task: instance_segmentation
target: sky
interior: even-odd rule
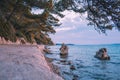
[[[79,44],[83,44],[81,45],[88,44],[109,44],[120,43],[120,36],[119,38],[120,32],[116,29],[111,30],[113,31],[108,30],[107,33],[107,35],[106,35],[102,33],[97,32],[94,28],[94,26],[89,26],[87,25],[88,21],[84,18],[88,15],[86,13],[82,14],[75,13],[71,11],[65,11],[62,13],[66,16],[63,18],[58,18],[60,19],[60,23],[62,23],[62,25],[58,27],[55,28],[56,32],[53,36],[53,34],[51,35],[50,36],[54,42],[55,43],[64,43]],[[55,17],[57,17],[56,15]]]

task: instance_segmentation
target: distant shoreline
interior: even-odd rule
[[[93,45],[120,45],[120,43],[114,43],[102,44],[67,44],[66,42],[66,45],[76,45],[80,46]],[[63,43],[56,43],[56,45],[61,45]]]

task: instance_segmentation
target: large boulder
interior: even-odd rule
[[[110,60],[110,57],[107,53],[107,49],[106,48],[103,48],[99,49],[96,53],[95,58],[97,58],[101,60]]]

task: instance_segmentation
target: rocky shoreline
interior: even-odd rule
[[[52,63],[52,59],[47,57],[45,57],[46,60],[49,67],[50,67],[51,71],[52,71],[59,76],[61,76],[60,73],[60,69],[57,67],[59,66],[57,66]]]
[[[40,52],[41,50],[45,58],[45,60],[46,60],[48,65],[50,68],[50,70],[59,76],[60,76],[60,71],[58,67],[59,66],[57,66],[52,63],[53,59],[45,56],[45,54],[49,54],[51,53],[47,53],[45,48],[44,45],[41,45],[40,48],[38,44],[37,46],[40,50]],[[49,50],[48,48],[47,50]]]
[[[12,45],[8,44],[10,45],[0,45],[0,79],[3,80],[63,80],[63,78],[57,75],[58,73],[60,71],[57,72],[58,69],[53,66],[50,60],[51,59],[45,58],[45,57],[43,53],[43,50],[44,46],[32,45]],[[55,74],[56,72],[57,74]]]

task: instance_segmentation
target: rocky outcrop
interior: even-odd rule
[[[31,46],[27,45],[0,45],[0,80],[64,80],[61,77],[54,73],[53,72],[49,66],[48,65],[46,61],[44,56],[41,51],[43,47],[38,46],[38,47],[34,45]]]
[[[32,45],[36,45],[38,44],[34,41],[32,44],[28,42],[23,38],[17,38],[16,42],[12,42],[9,40],[5,40],[5,38],[0,36],[0,44],[19,44]]]

